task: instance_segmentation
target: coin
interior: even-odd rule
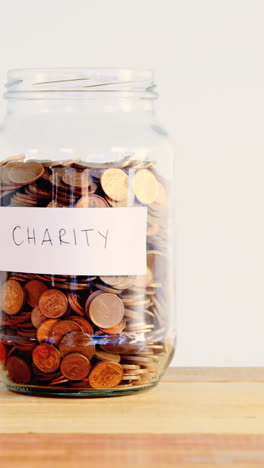
[[[45,315],[41,312],[39,307],[37,306],[35,307],[34,307],[31,313],[31,321],[34,326],[34,327],[38,328],[40,325],[42,323],[47,319]]]
[[[124,314],[124,306],[122,301],[119,297],[114,294],[108,293],[104,293],[95,297],[92,301],[89,308],[89,315],[93,323],[99,327],[104,328],[109,328],[114,327],[120,323],[123,318]]]
[[[126,325],[126,320],[123,318],[120,322],[120,323],[113,327],[109,328],[101,328],[101,332],[102,331],[109,334],[117,334],[123,331]]]
[[[152,272],[153,277],[152,280],[155,283],[159,283],[160,278],[166,279],[164,278],[165,274],[165,257],[160,251],[156,250],[148,250],[147,253],[147,263],[148,267]]]
[[[39,302],[39,299],[43,292],[45,292],[48,288],[46,284],[39,280],[31,280],[25,284],[24,290],[26,294],[26,300],[29,305],[33,307],[37,306]]]
[[[133,355],[129,356],[127,355],[123,355],[123,359],[125,360],[132,361],[136,363],[144,364],[148,364],[153,362],[153,358],[151,357],[143,357],[139,355]]]
[[[15,280],[12,279],[5,282],[2,286],[0,294],[0,304],[4,312],[9,315],[13,315],[18,313],[21,309],[24,303],[24,293],[23,289],[19,283]]]
[[[94,286],[99,289],[103,292],[106,292],[116,294],[118,294],[122,291],[121,290],[114,288],[104,284],[98,283],[94,283]]]
[[[44,170],[39,178],[28,183],[23,182],[29,178],[29,165],[25,167],[27,174],[24,179],[19,176],[16,182],[10,180],[8,176],[21,160],[15,160],[0,169],[0,199],[2,206],[40,207],[98,207],[115,209],[121,207],[147,205],[148,216],[147,239],[147,260],[148,268],[145,275],[131,276],[96,276],[54,275],[13,272],[7,273],[0,280],[0,286],[4,289],[3,281],[16,281],[22,290],[27,302],[23,310],[24,300],[18,313],[3,314],[0,325],[9,337],[14,336],[13,343],[0,343],[0,355],[6,353],[2,360],[15,356],[17,351],[27,364],[36,345],[36,338],[41,344],[52,345],[62,358],[77,353],[91,360],[94,367],[107,361],[114,364],[121,363],[124,376],[116,388],[125,388],[134,385],[150,385],[155,377],[162,356],[169,352],[164,347],[167,330],[166,324],[167,292],[164,287],[167,283],[166,274],[166,250],[168,241],[167,232],[167,192],[164,188],[166,183],[152,167],[154,162],[144,159],[138,159],[129,155],[120,161],[95,164],[84,163],[79,159],[69,161],[43,162]],[[60,372],[59,367],[54,372],[48,372],[37,369],[33,360],[32,367],[34,377],[33,384],[71,387],[78,391],[91,388],[88,375],[80,381],[71,380]],[[106,301],[107,296],[115,297],[114,306]],[[158,186],[157,197],[153,200],[156,184]],[[42,294],[38,293],[39,284],[43,285]],[[144,186],[139,187],[140,180],[144,182]],[[116,319],[119,313],[122,319]],[[42,313],[46,306],[46,314]]]
[[[81,326],[82,330],[90,335],[92,335],[94,332],[92,327],[90,323],[83,317],[82,317],[71,316],[67,318],[75,322]]]
[[[96,350],[95,355],[95,356],[98,360],[102,360],[111,361],[119,363],[121,359],[121,357],[120,355],[104,352],[105,351]]]
[[[135,276],[131,276],[100,276],[101,281],[102,281],[107,284],[118,289],[125,289],[129,288],[133,284],[135,280]]]
[[[89,384],[94,388],[112,388],[118,386],[121,381],[123,377],[123,372],[122,368],[119,364],[108,361],[102,361],[95,365],[91,371],[89,377]]]
[[[53,325],[53,326],[50,331],[49,339],[50,343],[55,344],[53,345],[58,345],[63,337],[65,335],[70,332],[75,331],[82,330],[81,326],[77,323],[71,320],[62,320],[57,322]]]
[[[126,200],[128,196],[128,177],[126,173],[122,169],[110,168],[105,171],[101,177],[101,185],[103,190],[107,196],[114,200],[119,201]]]
[[[124,381],[131,380],[131,381],[133,380],[138,381],[140,380],[140,376],[136,375],[132,375],[124,374],[122,380]]]
[[[60,353],[63,357],[70,353],[77,352],[82,354],[86,356],[90,361],[94,355],[95,351],[95,346],[93,340],[90,335],[81,331],[71,331],[64,336],[61,340],[59,346]]]
[[[33,361],[37,368],[44,372],[49,373],[53,372],[57,370],[60,364],[61,357],[59,351],[52,345],[48,343],[41,343],[33,349],[32,357]]]
[[[49,289],[42,294],[39,301],[39,306],[41,311],[46,317],[51,318],[58,318],[65,314],[68,306],[68,302],[67,298],[64,293],[56,289]]]
[[[97,296],[104,293],[103,292],[103,291],[96,290],[98,291],[94,291],[92,294],[91,293],[88,297],[85,304],[85,312],[88,317],[89,317],[89,311],[90,305],[93,299]]]
[[[77,294],[71,293],[69,295],[68,293],[68,298],[69,304],[72,310],[78,314],[79,315],[84,315],[84,309],[79,302],[79,298]]]
[[[109,206],[105,199],[97,195],[93,195],[95,194],[91,195],[88,195],[84,196],[78,200],[75,206],[77,208],[105,208]]]
[[[60,368],[62,373],[67,379],[72,380],[81,380],[88,376],[91,367],[90,362],[88,358],[82,354],[75,352],[65,356],[62,360]]]
[[[120,333],[121,334],[105,336],[100,339],[99,343],[102,350],[115,354],[125,354],[129,352],[131,348],[130,340],[129,337],[124,334]]]
[[[39,325],[37,332],[37,338],[39,342],[45,341],[49,340],[50,332],[55,323],[58,322],[58,319],[48,319],[50,320],[46,320]]]
[[[145,288],[151,283],[153,276],[152,271],[148,266],[146,274],[142,275],[138,275],[135,279],[134,284],[135,287],[141,288]]]
[[[61,379],[56,379],[49,382],[49,385],[55,385],[55,386],[63,384],[68,382],[70,380],[65,378],[59,378]]]
[[[11,382],[13,382],[23,384],[27,384],[31,379],[31,370],[29,366],[26,361],[21,358],[17,356],[12,356],[10,357],[9,357],[6,363],[6,368],[8,377]]]
[[[11,165],[6,164],[8,177],[11,182],[19,184],[28,184],[33,182],[40,178],[44,172],[43,166],[38,162],[16,162]]]
[[[136,172],[133,183],[134,187],[135,194],[138,200],[142,203],[147,205],[153,203],[157,199],[159,192],[159,184],[156,178],[150,170],[145,169],[141,169]]]
[[[53,200],[47,204],[47,207],[55,208],[56,207],[65,207],[65,205],[64,204],[57,201],[57,200]]]
[[[135,364],[121,364],[122,368],[125,370],[131,370],[136,371],[134,370],[138,371],[140,368],[140,366]]]
[[[74,169],[70,169],[63,172],[62,173],[62,179],[65,184],[71,186],[69,187],[88,188],[91,183],[91,180],[89,176],[89,172],[88,170],[78,171]]]

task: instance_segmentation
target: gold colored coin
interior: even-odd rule
[[[123,381],[127,381],[131,380],[138,381],[140,380],[140,376],[136,375],[130,375],[124,374],[122,379]]]
[[[103,190],[107,196],[116,201],[122,201],[128,199],[128,177],[126,173],[121,169],[112,168],[106,170],[101,177],[101,183]]]
[[[109,206],[105,199],[97,195],[92,194],[90,195],[84,196],[78,200],[78,201],[75,206],[77,208],[106,208]]]
[[[95,352],[95,356],[98,360],[102,360],[111,361],[119,363],[121,358],[120,355],[116,354],[114,354],[99,350],[96,350]]]
[[[24,303],[24,293],[23,289],[19,283],[15,280],[10,280],[6,281],[3,285],[1,289],[0,296],[0,304],[4,312],[9,315],[14,315],[18,313],[21,309]]]
[[[7,163],[6,167],[8,168],[8,177],[11,182],[18,184],[29,184],[35,181],[41,177],[44,172],[43,166],[38,162],[32,162],[30,161],[25,163],[21,162],[11,163],[9,168]]]
[[[146,169],[142,169],[137,172],[134,177],[134,191],[137,198],[140,202],[147,205],[153,203],[156,199],[159,193],[159,184],[156,178],[151,171]]]
[[[122,368],[126,371],[127,370],[132,370],[136,371],[134,370],[138,371],[140,368],[140,366],[135,364],[122,364],[124,363],[121,364]]]

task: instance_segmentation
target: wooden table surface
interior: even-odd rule
[[[162,468],[169,467],[182,468],[245,467],[252,468],[264,466],[264,368],[214,368],[177,368],[169,370],[158,387],[147,392],[124,397],[97,399],[60,399],[28,396],[12,393],[0,386],[0,468],[73,468],[83,466],[95,468]]]

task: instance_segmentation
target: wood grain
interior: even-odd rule
[[[163,380],[169,381],[198,382],[234,382],[238,381],[243,382],[264,382],[264,367],[241,367],[237,368],[231,367],[217,367],[219,368],[211,367],[205,367],[201,368],[197,367],[181,367],[177,368],[169,368]]]
[[[52,432],[57,433],[107,433],[111,434],[120,433],[126,434],[149,433],[157,434],[164,433],[170,434],[193,433],[203,434],[212,433],[262,434],[264,430],[264,382],[212,382],[198,381],[188,382],[171,380],[173,373],[178,376],[177,368],[170,373],[170,382],[165,380],[156,388],[147,392],[123,397],[96,399],[78,399],[34,397],[12,393],[1,387],[0,396],[0,433],[21,433],[25,432],[46,433]]]
[[[264,467],[264,368],[245,369],[221,368],[178,368],[169,370],[158,387],[147,392],[124,397],[97,399],[41,398],[12,393],[0,386],[0,453],[1,467],[18,468],[30,467],[39,468],[79,468],[82,463],[97,468],[141,467],[148,468],[181,468],[220,467],[227,468],[233,466],[253,468]]]
[[[49,468],[53,467],[60,468],[78,468],[82,466],[89,466],[99,468],[193,468],[207,468],[219,467],[228,468],[234,467],[261,468],[264,464],[264,436],[240,435],[187,435],[183,434],[175,435],[162,434],[158,435],[146,434],[129,435],[119,434],[114,435],[104,434],[97,435],[73,434],[55,435],[43,434],[11,434],[13,435],[0,435],[1,466],[15,468]]]

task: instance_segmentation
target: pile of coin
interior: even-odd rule
[[[147,271],[146,275],[130,276],[80,276],[36,274],[16,272],[1,272],[0,307],[0,359],[6,380],[12,384],[37,388],[57,387],[70,390],[109,389],[148,386],[156,382],[164,365],[173,351],[167,342],[168,331],[167,274],[167,187],[165,181],[158,174],[152,161],[144,160],[137,161],[128,157],[118,162],[104,164],[86,163],[78,160],[51,162],[26,161],[20,156],[12,160],[4,161],[0,168],[1,206],[41,207],[107,207],[146,206],[148,210],[147,239]]]

